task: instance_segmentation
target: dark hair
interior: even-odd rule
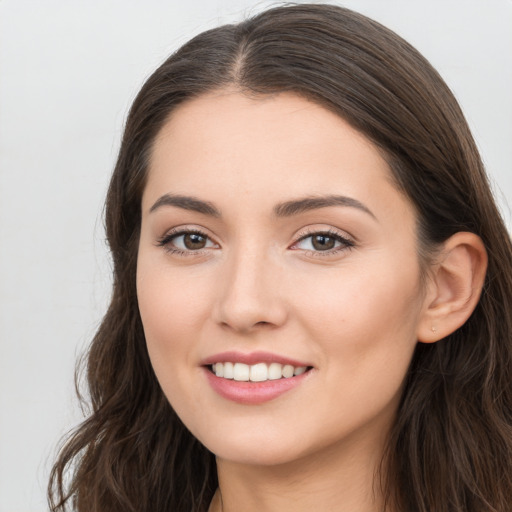
[[[52,471],[49,492],[52,511],[62,511],[70,501],[79,512],[148,511],[205,511],[218,484],[214,456],[192,436],[169,405],[155,377],[147,353],[137,302],[135,280],[142,196],[155,137],[177,105],[208,92],[228,86],[253,96],[291,91],[335,112],[372,141],[387,159],[397,185],[416,206],[421,255],[427,259],[429,250],[461,230],[479,234],[488,252],[488,270],[481,298],[469,321],[444,340],[433,344],[418,344],[411,363],[396,420],[382,464],[382,488],[392,509],[421,512],[509,512],[512,501],[512,250],[509,236],[497,209],[475,143],[453,94],[430,64],[405,41],[381,25],[355,12],[331,5],[305,4],[273,8],[237,25],[227,25],[199,34],[165,61],[146,82],[131,107],[106,203],[106,229],[115,267],[112,302],[90,348],[86,367],[92,413],[67,440]]]

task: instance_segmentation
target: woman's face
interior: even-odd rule
[[[331,454],[357,443],[371,451],[381,444],[395,414],[403,382],[417,339],[417,330],[424,308],[415,231],[416,218],[412,205],[393,185],[389,168],[373,145],[338,116],[296,95],[284,94],[253,99],[232,91],[221,91],[184,103],[172,115],[156,140],[142,204],[142,221],[137,274],[138,301],[152,365],[163,390],[178,415],[195,436],[221,459],[252,464],[278,464],[330,450]]]

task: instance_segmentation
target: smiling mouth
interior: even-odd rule
[[[307,366],[295,366],[287,364],[282,364],[275,362],[269,364],[261,362],[253,365],[237,362],[238,363],[228,362],[218,362],[207,366],[212,373],[221,378],[242,382],[261,382],[273,380],[287,379],[304,374],[312,368]]]

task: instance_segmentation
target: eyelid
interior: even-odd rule
[[[311,225],[303,228],[293,237],[297,240],[293,243],[295,243],[309,236],[316,234],[324,234],[343,239],[351,242],[355,244],[357,240],[354,236],[350,234],[346,231],[332,226]]]

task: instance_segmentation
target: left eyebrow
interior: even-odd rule
[[[312,196],[284,202],[275,206],[273,210],[275,216],[280,217],[288,217],[309,211],[322,208],[337,206],[356,208],[369,215],[375,220],[377,219],[370,209],[366,207],[363,203],[351,197],[335,195],[328,195],[324,196]]]

